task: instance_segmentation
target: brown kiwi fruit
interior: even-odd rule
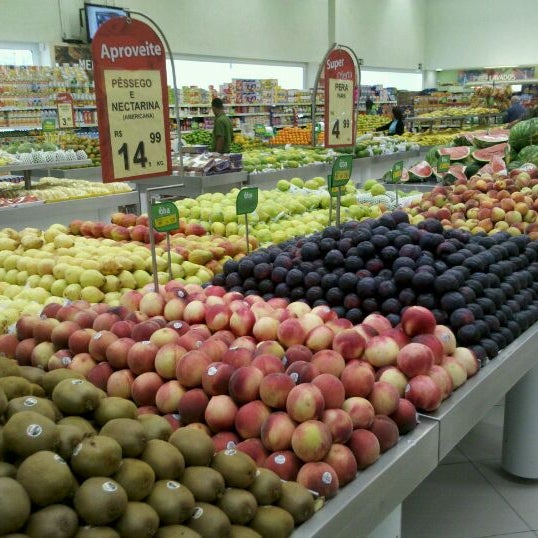
[[[223,495],[218,501],[217,506],[226,513],[232,524],[246,525],[254,516],[258,508],[258,505],[256,499],[253,494],[246,490],[237,488],[227,488]]]
[[[275,503],[280,498],[282,491],[282,481],[276,473],[269,469],[259,468],[256,473],[256,477],[254,483],[250,486],[249,490],[255,497],[259,505],[269,505]]]
[[[112,478],[121,485],[127,493],[129,501],[140,501],[150,494],[155,482],[155,474],[152,468],[146,463],[138,459],[130,458],[123,459],[119,468]]]
[[[211,463],[211,467],[218,471],[224,478],[227,486],[230,487],[246,489],[252,485],[256,477],[257,466],[254,460],[248,455],[233,448],[219,451],[215,454]]]
[[[209,467],[199,466],[192,466],[186,468],[182,478],[180,482],[191,491],[197,501],[210,503],[216,501],[225,492],[225,481],[221,474],[216,470]]]
[[[4,356],[0,356],[0,377],[17,376],[17,377],[21,375],[19,366],[16,360],[12,358],[9,358]]]
[[[89,525],[99,526],[110,524],[122,515],[126,509],[128,500],[127,495],[123,488],[116,482],[108,477],[91,477],[82,483],[79,487],[74,497],[74,508],[82,519]]]
[[[16,413],[22,411],[33,411],[42,414],[55,422],[61,418],[61,414],[55,404],[49,399],[33,396],[24,396],[22,397],[14,398],[10,400],[6,410],[6,418],[9,418]]]
[[[159,526],[159,517],[153,508],[148,504],[140,502],[128,502],[126,509],[122,516],[114,523],[116,529],[122,537],[137,538],[149,538],[155,535]]]
[[[115,439],[121,445],[122,449],[123,457],[129,457],[136,458],[142,453],[145,448],[147,442],[143,426],[135,419],[119,418],[108,421],[100,430],[100,434],[109,436]]]
[[[169,437],[169,442],[178,448],[184,457],[186,466],[208,466],[211,462],[215,450],[213,441],[208,435],[200,430],[193,428],[179,428]]]
[[[203,502],[198,502],[195,507],[192,515],[188,523],[189,528],[194,530],[204,537],[219,538],[229,538],[231,534],[231,524],[228,518],[224,512],[214,505]]]
[[[158,514],[160,519],[161,525],[172,525],[181,523],[190,518],[195,505],[195,498],[188,488],[173,480],[161,480],[156,482],[150,494],[144,501],[152,506]]]
[[[56,450],[61,457],[67,461],[70,461],[73,451],[78,444],[84,439],[85,435],[78,427],[67,424],[58,424],[59,439],[59,443]]]
[[[103,526],[97,527],[86,526],[79,528],[78,532],[74,538],[120,538],[119,533],[111,527]]]
[[[46,393],[44,389],[38,384],[34,383],[31,383],[31,395],[36,396],[41,398],[45,398],[46,397]]]
[[[59,382],[66,379],[84,379],[84,376],[78,372],[65,368],[59,368],[45,373],[42,379],[42,386],[48,395],[51,395],[54,389]]]
[[[58,421],[57,425],[67,425],[75,427],[80,430],[83,435],[96,435],[97,431],[91,423],[86,419],[82,417],[76,416],[67,416]]]
[[[55,453],[50,451],[40,451],[29,456],[22,462],[18,468],[16,477],[18,482],[23,486],[28,493],[33,503],[39,506],[45,506],[61,502],[69,495],[72,486],[73,476],[69,467],[63,459]]]
[[[19,366],[20,376],[26,379],[31,383],[41,385],[42,387],[43,379],[45,372],[43,369],[32,366]]]
[[[17,532],[24,525],[30,515],[31,509],[31,501],[29,496],[24,487],[13,478],[7,477],[0,477],[0,498],[3,502],[0,502],[0,535]]]
[[[4,450],[10,451],[21,457],[26,457],[36,452],[43,450],[55,450],[59,442],[59,434],[57,425],[52,421],[43,415],[30,411],[22,411],[12,416],[6,423],[3,428]]]
[[[52,393],[52,399],[63,414],[70,415],[83,415],[95,409],[98,405],[101,398],[99,391],[93,384],[88,381],[79,379],[65,379],[57,384]]]
[[[175,446],[168,442],[160,439],[152,439],[147,442],[145,449],[139,458],[151,466],[154,471],[157,480],[166,479],[170,479],[175,480],[180,479],[183,474],[185,467],[185,462],[182,454]]]
[[[48,538],[52,536],[56,538],[69,538],[73,537],[79,528],[78,521],[78,515],[73,509],[65,505],[59,504],[55,504],[46,507],[33,513],[28,520],[25,530],[27,534],[33,538]]]
[[[30,395],[32,394],[32,384],[28,381],[22,377],[14,376],[9,376],[5,377],[0,377],[0,387],[4,392],[8,400],[19,397]]]
[[[155,538],[202,538],[202,536],[198,533],[188,527],[181,525],[170,525],[168,526],[160,527],[156,533]]]
[[[307,488],[297,482],[290,481],[282,483],[282,493],[276,505],[282,508],[291,514],[294,519],[296,526],[309,519],[315,513],[315,501],[313,496]]]
[[[280,507],[266,505],[259,507],[254,517],[250,523],[250,527],[260,534],[264,537],[279,538],[286,538],[290,536],[294,529],[294,518],[286,511]]]
[[[83,478],[88,478],[94,476],[112,476],[119,469],[122,462],[122,451],[121,447],[117,441],[110,437],[102,435],[85,437],[73,450],[70,460],[70,464],[74,473]]]
[[[249,527],[238,525],[232,525],[230,538],[263,538],[260,534]]]
[[[171,424],[163,417],[161,416],[148,413],[149,414],[143,414],[138,416],[137,419],[143,426],[148,440],[155,439],[168,440],[173,431]]]
[[[137,416],[137,408],[135,402],[118,397],[107,397],[100,400],[97,407],[94,412],[94,420],[100,427],[110,420],[117,418],[128,418],[135,419]]]
[[[17,468],[13,465],[7,462],[1,461],[0,462],[0,477],[8,477],[15,478],[17,470]]]
[[[0,387],[0,416],[3,415],[6,410],[8,406],[8,399],[6,394],[3,388]]]

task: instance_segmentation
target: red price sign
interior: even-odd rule
[[[73,101],[71,94],[66,92],[62,92],[57,94],[58,123],[59,128],[63,129],[66,128],[75,128]]]
[[[103,180],[107,182],[171,174],[170,132],[168,110],[168,91],[166,82],[165,49],[161,41],[153,29],[143,22],[125,17],[115,17],[100,26],[92,43],[92,53],[94,64],[94,77],[96,93]]]
[[[343,49],[334,49],[326,57],[323,76],[325,104],[325,128],[324,135],[325,147],[344,147],[353,146],[355,142],[355,114],[354,97],[357,77],[355,64],[350,53]]]

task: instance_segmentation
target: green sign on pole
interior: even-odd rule
[[[437,163],[437,171],[440,173],[447,173],[450,167],[450,155],[441,155],[438,160]]]
[[[341,187],[346,185],[349,181],[351,177],[353,162],[353,155],[341,155],[336,158],[333,164],[332,171],[329,177],[329,188],[332,189],[336,187]]]
[[[172,202],[161,202],[151,206],[150,214],[153,227],[157,232],[168,232],[176,230],[179,228],[179,212],[177,206]]]
[[[236,215],[245,215],[253,212],[256,208],[258,204],[258,187],[248,187],[240,190],[237,196],[236,203]]]
[[[266,128],[264,124],[260,124],[258,123],[254,125],[254,131],[255,135],[261,136],[265,136],[266,132]]]
[[[393,165],[392,170],[392,175],[391,173],[392,181],[393,183],[397,183],[400,182],[402,176],[403,168],[404,164],[403,161],[398,161]]]
[[[47,118],[42,120],[42,131],[45,132],[51,132],[56,131],[56,120],[53,118]]]

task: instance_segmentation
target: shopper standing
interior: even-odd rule
[[[511,106],[506,110],[504,118],[505,123],[507,123],[509,128],[525,118],[527,114],[526,108],[522,105],[518,96],[511,96]]]
[[[404,131],[403,113],[400,108],[396,106],[392,108],[392,120],[388,123],[377,128],[376,131],[387,131],[389,135],[402,135]]]
[[[368,97],[365,102],[366,115],[376,115],[377,113],[377,108],[372,100]]]
[[[231,120],[225,115],[223,101],[219,98],[214,98],[211,103],[213,113],[215,116],[213,131],[212,151],[220,153],[229,153],[231,144],[233,139],[233,129]]]

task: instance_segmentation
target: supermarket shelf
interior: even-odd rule
[[[23,164],[13,164],[4,166],[0,166],[0,173],[29,170],[45,169],[49,170],[46,165],[48,164],[51,165],[49,169],[65,166],[71,166],[88,165],[93,163],[90,159],[84,159],[82,160],[77,160],[61,162],[47,163]]]
[[[492,360],[474,377],[469,380],[448,399],[444,402],[439,410],[427,416],[439,421],[440,428],[439,449],[439,459],[443,458],[487,412],[526,373],[536,364],[536,351],[538,344],[538,323],[524,333]]]
[[[437,452],[439,425],[427,418],[422,420],[415,430],[402,437],[394,447],[382,455],[375,464],[360,472],[355,480],[340,490],[336,497],[331,500],[309,520],[298,527],[293,533],[291,538],[324,538],[328,536],[335,538],[355,538],[359,536],[366,536],[403,501],[438,464]]]

